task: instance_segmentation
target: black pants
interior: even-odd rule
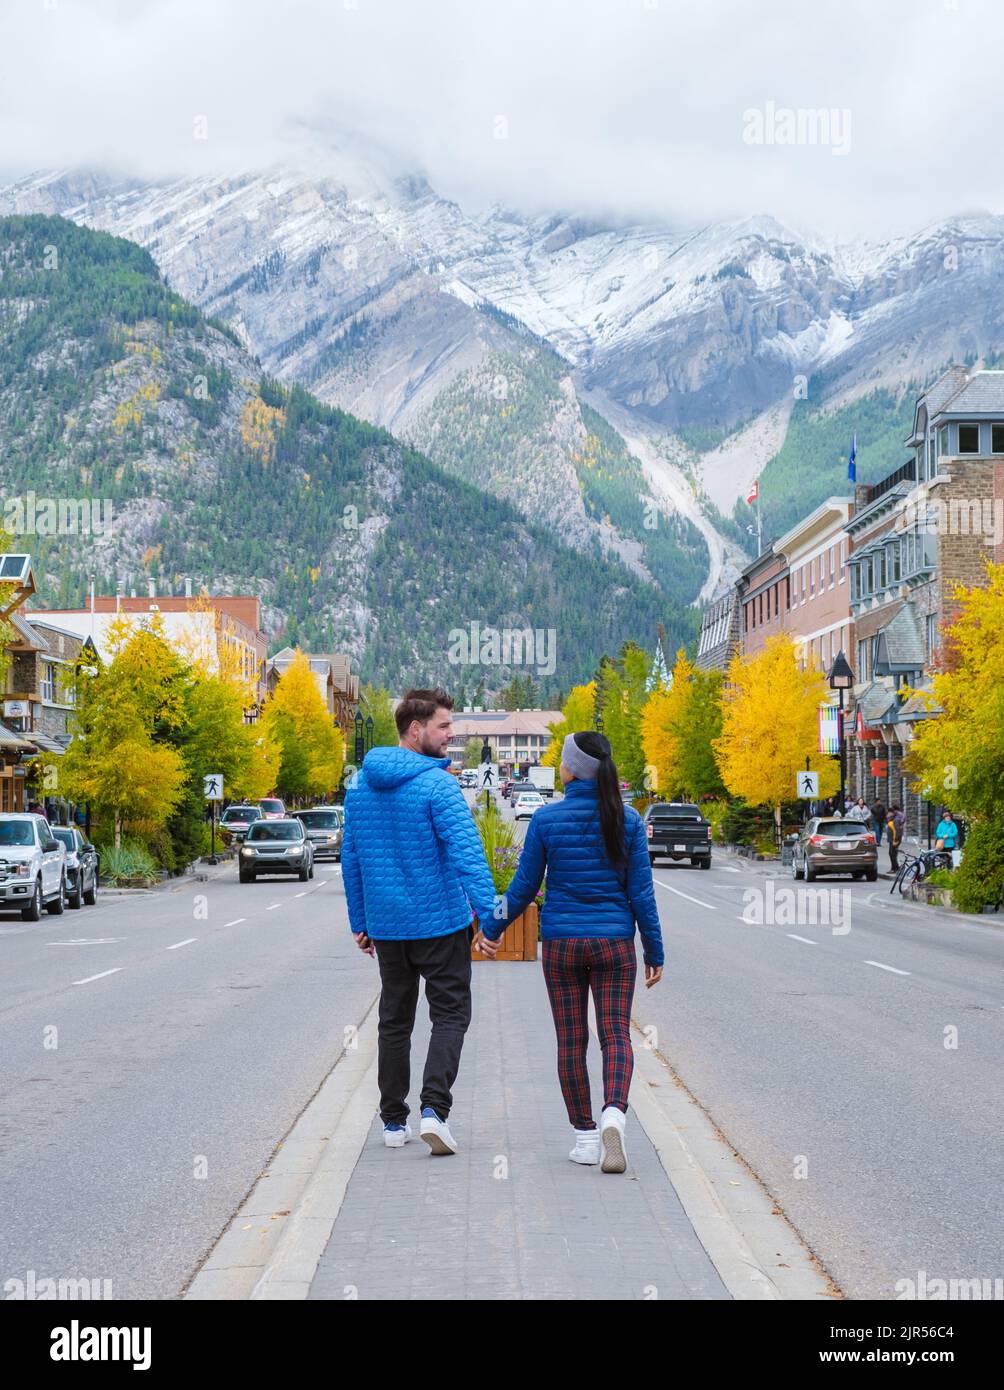
[[[432,1027],[420,1099],[422,1108],[430,1106],[445,1120],[453,1106],[451,1087],[458,1072],[464,1037],[471,1020],[471,928],[466,927],[448,935],[414,940],[374,940],[380,969],[382,989],[379,1004],[378,1050],[378,1082],[381,1096],[380,1113],[384,1124],[404,1124],[409,1113],[410,1064],[411,1038],[415,1019],[420,979],[424,977]]]
[[[899,853],[899,843],[893,843],[890,838],[888,845],[890,859],[890,868],[892,873],[898,873],[899,865],[898,857]]]

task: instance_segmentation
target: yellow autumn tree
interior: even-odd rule
[[[670,685],[664,688],[660,686],[651,692],[642,711],[641,720],[641,733],[645,764],[645,786],[647,791],[672,793],[675,787],[681,754],[681,739],[679,731],[682,724],[689,695],[689,682],[694,669],[682,648],[677,652]]]
[[[819,773],[819,796],[831,795],[839,789],[839,769],[835,760],[818,752],[818,710],[829,694],[824,674],[815,666],[802,670],[798,665],[794,643],[783,633],[769,638],[760,652],[748,657],[736,656],[730,664],[723,694],[723,733],[712,743],[722,778],[729,792],[751,805],[766,805],[774,808],[775,821],[780,835],[781,803],[796,798],[796,774],[805,768],[807,756],[810,768]]]
[[[293,660],[279,681],[275,694],[266,706],[263,722],[266,737],[272,739],[278,747],[280,756],[277,787],[285,796],[294,800],[333,793],[340,781],[344,762],[344,738],[328,711],[306,655],[298,647]]]
[[[552,737],[541,759],[542,765],[556,768],[560,765],[562,748],[566,734],[595,729],[595,715],[596,685],[594,681],[573,688],[563,708],[561,721],[549,726]]]

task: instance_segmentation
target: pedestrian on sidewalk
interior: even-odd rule
[[[955,822],[952,812],[944,807],[941,819],[935,830],[936,848],[951,852],[953,866],[957,868],[958,862],[957,854],[959,839],[959,825]]]
[[[420,982],[423,978],[432,1027],[422,1084],[420,1135],[434,1154],[454,1154],[458,1146],[448,1124],[464,1038],[471,1019],[472,906],[483,924],[501,909],[475,822],[445,753],[452,737],[452,699],[444,689],[408,689],[395,712],[399,746],[372,748],[346,790],[342,872],[351,928],[362,951],[378,959],[381,981],[378,1023],[378,1080],[385,1145],[399,1148],[412,1137],[407,1100],[410,1084],[410,1050]]]
[[[899,868],[898,855],[903,835],[905,824],[905,817],[899,804],[894,804],[887,813],[887,833],[891,873],[896,874]]]
[[[847,810],[845,819],[857,821],[863,824],[869,824],[872,818],[872,814],[863,797],[859,797],[855,803]]]
[[[625,1124],[633,1062],[630,1022],[637,967],[635,924],[641,931],[646,987],[656,985],[662,977],[664,952],[644,824],[636,809],[623,806],[618,772],[606,736],[588,730],[565,737],[559,772],[565,790],[562,802],[540,808],[530,820],[516,874],[504,899],[507,921],[519,916],[536,896],[546,875],[546,895],[541,915],[542,965],[556,1029],[559,1083],[576,1141],[569,1157],[580,1164],[600,1164],[603,1172],[622,1173],[626,1168]],[[602,1057],[604,1101],[599,1130],[593,1117],[588,1069],[588,997],[592,990]],[[491,920],[484,930],[486,942],[499,939],[505,926]]]
[[[875,829],[877,844],[881,844],[883,832],[885,828],[887,812],[885,807],[880,798],[877,797],[871,808],[871,812]]]

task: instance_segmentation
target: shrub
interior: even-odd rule
[[[972,824],[960,865],[953,875],[953,902],[962,911],[979,913],[986,903],[998,904],[1004,894],[1004,823],[980,821]]]
[[[158,871],[157,864],[147,847],[137,840],[126,840],[117,848],[112,844],[100,848],[100,877],[105,882],[116,883],[126,880],[157,878]]]

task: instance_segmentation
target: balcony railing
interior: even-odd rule
[[[867,491],[866,504],[870,504],[889,491],[899,483],[903,481],[916,482],[916,472],[917,462],[915,457],[911,457],[899,468],[895,470],[875,484],[868,486]]]

